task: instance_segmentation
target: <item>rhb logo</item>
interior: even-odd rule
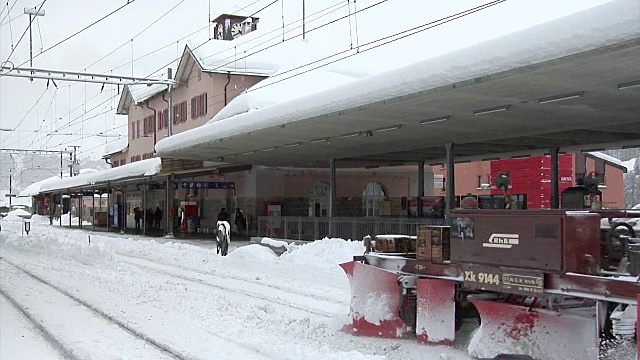
[[[508,249],[514,246],[519,244],[519,234],[497,234],[495,233],[491,235],[487,241],[483,243],[483,247],[496,248],[503,248]]]

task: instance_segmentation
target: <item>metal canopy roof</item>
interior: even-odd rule
[[[161,157],[214,160],[244,164],[276,166],[327,167],[331,158],[336,158],[338,167],[384,166],[408,164],[423,160],[430,164],[444,162],[446,143],[455,143],[456,162],[543,154],[556,146],[563,152],[640,146],[640,85],[618,90],[620,84],[640,84],[640,37],[631,40],[540,63],[456,83],[330,114],[254,131],[172,152],[162,152]],[[540,104],[539,99],[575,93],[582,94],[574,98]],[[508,104],[508,110],[474,115],[478,110],[494,108]],[[449,116],[447,120],[433,121],[444,116]],[[299,142],[298,146],[285,147]]]

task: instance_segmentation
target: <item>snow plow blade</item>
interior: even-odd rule
[[[592,316],[586,316],[554,312],[547,310],[537,309],[495,301],[484,300],[468,296],[470,300],[479,312],[481,320],[481,325],[474,335],[468,347],[469,355],[483,359],[496,359],[507,354],[532,357],[532,359],[597,360],[599,354],[597,327],[594,308]]]
[[[398,282],[398,275],[378,268],[355,261],[340,264],[350,281],[351,295],[350,315],[352,320],[351,324],[344,326],[343,330],[354,335],[384,338],[402,338],[407,336],[409,330],[399,316],[400,296],[400,290]]]
[[[417,314],[416,329],[417,341],[421,343],[443,345],[453,345],[455,338],[455,289],[456,283],[451,281],[438,279],[419,279],[417,282]]]

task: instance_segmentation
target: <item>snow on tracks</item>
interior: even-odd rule
[[[149,337],[103,311],[97,308],[27,270],[2,258],[0,262],[11,266],[3,266],[3,273],[12,275],[10,279],[4,276],[2,284],[10,284],[14,281],[20,280],[22,289],[28,288],[31,293],[9,295],[6,289],[2,289],[2,293],[18,309],[39,329],[43,332],[50,343],[66,357],[74,359],[82,359],[91,358],[90,354],[96,350],[89,349],[73,349],[71,344],[88,344],[75,342],[73,338],[66,338],[69,334],[69,328],[60,323],[62,314],[69,321],[84,324],[80,330],[92,330],[88,331],[77,332],[74,337],[93,337],[93,346],[101,348],[101,356],[109,357],[130,356],[135,358],[145,356],[155,347],[157,359],[185,359],[179,353]],[[38,299],[46,299],[49,301],[33,301],[33,294]],[[51,329],[46,329],[44,324],[50,324]],[[22,297],[22,302],[18,301],[14,297]],[[110,346],[116,342],[118,346]],[[14,285],[7,288],[16,288]],[[118,328],[125,331],[117,331]]]

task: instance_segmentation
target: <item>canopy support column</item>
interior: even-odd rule
[[[446,153],[446,194],[446,200],[445,198],[446,206],[446,218],[449,218],[449,214],[451,210],[455,208],[456,193],[455,190],[455,173],[454,168],[455,164],[454,149],[454,143],[449,143],[445,145]]]
[[[173,176],[168,174],[166,182],[166,213],[165,211],[166,217],[166,237],[173,237],[173,223],[174,219],[173,208],[174,197],[173,180]],[[171,118],[168,122],[171,123]]]
[[[417,186],[418,186],[417,192],[417,196],[420,197],[424,197],[424,191],[425,179],[424,168],[425,162],[426,161],[422,160],[418,162],[418,182]]]
[[[330,237],[336,237],[335,224],[333,218],[337,215],[336,206],[336,160],[331,158],[330,163],[330,170],[329,193],[329,207],[330,227]]]
[[[95,231],[95,188],[92,188],[92,230]]]

